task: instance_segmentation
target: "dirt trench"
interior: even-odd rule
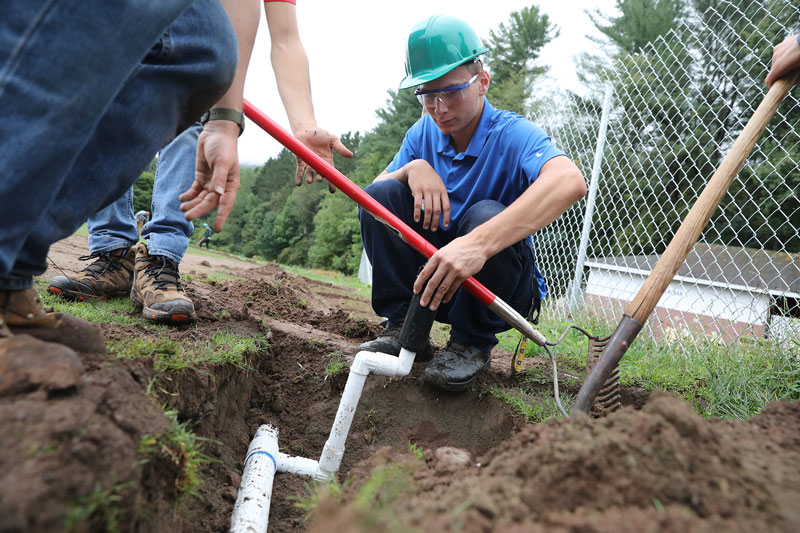
[[[196,326],[157,331],[136,325],[101,324],[109,341],[167,339],[189,345],[223,332],[266,339],[245,355],[245,365],[206,364],[175,370],[157,369],[152,359],[81,353],[75,361],[28,353],[13,360],[0,355],[0,531],[71,531],[204,532],[227,531],[248,444],[260,423],[279,427],[281,452],[317,459],[329,434],[348,370],[325,377],[335,363],[349,363],[359,343],[374,336],[380,329],[366,302],[351,291],[285,272],[279,267],[188,255],[181,268],[200,317]],[[486,391],[491,385],[514,386],[509,353],[495,350],[491,369],[481,375],[474,390],[464,394],[443,393],[423,385],[418,364],[406,378],[369,377],[347,443],[339,478],[344,487],[340,502],[325,497],[310,522],[300,505],[313,497],[307,478],[277,475],[270,517],[270,531],[719,531],[794,531],[800,522],[800,404],[774,404],[748,423],[700,419],[686,403],[672,396],[656,395],[650,401],[638,390],[623,391],[629,407],[600,422],[580,419],[528,424]],[[196,472],[201,483],[195,494],[178,495],[187,482],[184,449],[166,439],[173,425],[164,408],[204,440],[195,442],[207,457]],[[52,252],[62,268],[67,268],[79,243],[68,240]],[[385,475],[387,466],[400,473],[400,484]],[[423,452],[421,460],[409,451],[410,443]]]
[[[0,531],[227,531],[248,444],[258,426],[267,422],[279,428],[282,452],[317,459],[328,437],[353,355],[361,342],[373,338],[380,328],[366,301],[345,289],[288,273],[276,265],[221,263],[209,258],[181,267],[198,314],[198,325],[159,331],[136,325],[100,324],[109,342],[122,343],[134,339],[154,342],[165,339],[184,344],[198,343],[220,332],[267,339],[264,345],[246,354],[245,366],[206,364],[166,372],[148,358],[118,358],[111,354],[81,353],[76,360],[49,360],[46,353],[0,354],[0,412]],[[347,443],[339,480],[345,481],[351,468],[385,446],[407,452],[411,443],[428,450],[448,444],[481,455],[515,433],[523,422],[492,397],[475,392],[461,395],[437,392],[421,383],[422,365],[415,365],[409,378],[371,377],[367,382]],[[302,531],[307,527],[306,512],[295,504],[311,495],[308,479],[281,475],[276,479],[270,531]],[[186,480],[183,448],[167,440],[171,423],[164,411],[175,411],[177,422],[188,424],[207,457],[196,474],[202,482],[195,495],[177,496]],[[76,242],[68,241],[50,253],[62,269],[69,269]],[[338,363],[339,373],[326,377],[333,363]],[[215,276],[223,268],[230,276]]]

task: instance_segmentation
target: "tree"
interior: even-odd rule
[[[546,73],[547,67],[534,65],[543,46],[560,34],[554,24],[550,23],[548,15],[540,13],[538,6],[532,5],[510,15],[508,25],[501,23],[496,32],[490,30],[489,51],[486,55],[492,76],[491,100],[495,107],[515,112],[524,115],[526,111],[526,103],[532,87],[537,78]]]
[[[134,213],[142,210],[147,211],[151,211],[152,197],[154,181],[155,177],[153,173],[145,170],[134,183],[133,188],[133,203]]]

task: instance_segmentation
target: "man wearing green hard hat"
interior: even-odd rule
[[[586,183],[580,171],[538,126],[517,114],[493,108],[486,97],[491,80],[479,56],[488,51],[469,25],[455,17],[435,15],[417,24],[409,34],[406,51],[406,74],[399,89],[414,89],[425,113],[406,133],[402,146],[388,167],[365,190],[439,249],[428,261],[363,210],[359,211],[363,244],[373,267],[372,307],[378,315],[387,318],[387,327],[378,338],[360,346],[362,350],[399,354],[398,335],[413,294],[422,291],[421,304],[436,312],[436,320],[451,324],[450,338],[445,348],[435,355],[431,346],[418,352],[416,360],[430,360],[424,372],[425,382],[447,390],[467,390],[480,370],[490,363],[490,351],[497,342],[496,334],[510,327],[459,285],[472,275],[520,313],[532,318],[546,292],[545,280],[536,265],[531,235],[557,218],[586,193]]]

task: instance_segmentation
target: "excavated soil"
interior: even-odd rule
[[[366,301],[353,291],[286,272],[278,266],[189,253],[180,267],[198,314],[198,324],[160,331],[140,326],[100,325],[109,341],[168,338],[190,346],[224,332],[267,339],[246,355],[246,366],[203,364],[175,371],[158,370],[150,358],[127,359],[108,354],[80,353],[74,358],[46,350],[33,353],[10,349],[0,357],[0,532],[64,530],[69,523],[74,531],[227,531],[248,444],[259,425],[268,423],[279,428],[282,452],[317,459],[328,436],[347,374],[324,375],[332,360],[351,361],[358,345],[381,330]],[[473,390],[464,394],[443,393],[422,384],[420,364],[405,378],[369,377],[351,429],[338,481],[345,482],[341,502],[325,497],[310,521],[301,504],[313,496],[307,479],[289,475],[276,476],[269,531],[623,531],[795,531],[800,521],[800,407],[797,403],[774,404],[749,422],[703,420],[677,397],[625,390],[626,408],[603,420],[572,419],[529,425],[486,391],[492,385],[513,386],[517,380],[510,372],[510,353],[495,349],[491,368],[480,376]],[[175,496],[185,480],[180,446],[168,445],[163,438],[170,425],[163,410],[171,409],[201,437],[205,460],[198,475],[203,483],[195,495]],[[55,265],[44,278],[81,266],[76,257],[86,253],[85,238],[72,237],[54,245],[50,255]],[[391,498],[380,487],[364,498],[364,488],[389,466],[406,476]],[[409,442],[425,451],[421,460],[409,453]],[[143,444],[157,442],[159,451],[145,455]]]

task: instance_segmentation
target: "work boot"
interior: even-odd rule
[[[44,309],[34,288],[21,290],[8,290],[0,289],[0,313],[5,326],[14,334],[26,334],[44,341],[61,344],[80,352],[105,353],[105,338],[99,327],[92,323],[61,312],[49,312]]]
[[[132,284],[135,251],[131,248],[118,249],[102,253],[97,252],[78,258],[83,261],[95,259],[94,262],[72,276],[60,275],[53,278],[47,288],[48,292],[68,300],[75,300],[80,301],[128,297]]]
[[[429,384],[448,391],[463,391],[471,385],[477,375],[490,361],[490,354],[475,347],[464,344],[455,340],[451,337],[446,346],[440,353],[436,355],[424,370],[423,379]]]
[[[177,263],[168,257],[159,255],[149,255],[145,243],[140,243],[136,248],[136,256],[134,268],[133,285],[130,292],[130,296],[135,305],[142,308],[142,315],[150,321],[177,324],[194,322],[196,318],[193,302],[187,297],[181,284]]]
[[[401,348],[399,341],[401,330],[401,326],[391,326],[387,323],[384,330],[376,339],[364,343],[359,346],[358,351],[364,351],[384,353],[395,356],[399,356]],[[414,362],[423,362],[430,361],[433,356],[434,350],[429,339],[424,348],[416,354]]]

